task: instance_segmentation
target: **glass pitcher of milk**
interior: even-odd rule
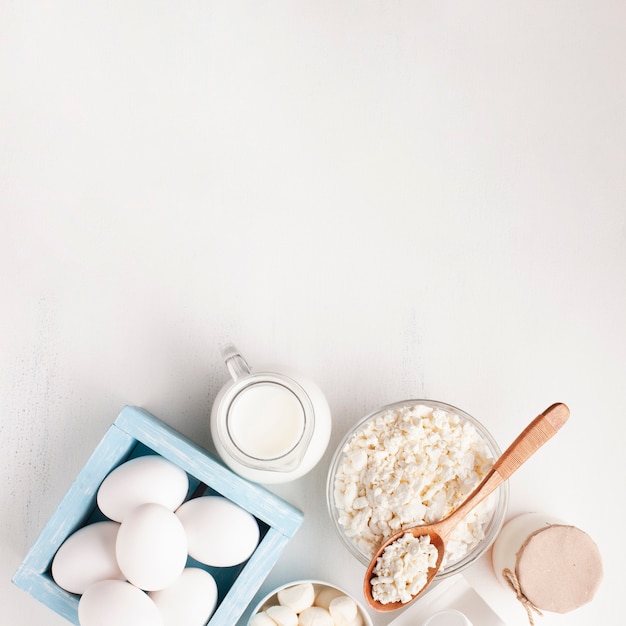
[[[325,397],[317,385],[300,374],[287,370],[275,371],[269,368],[252,369],[233,345],[224,351],[224,358],[231,380],[220,390],[212,406],[210,425],[213,440],[220,457],[233,471],[250,480],[266,484],[286,482],[300,477],[312,469],[323,456],[329,441],[331,430],[331,412]]]

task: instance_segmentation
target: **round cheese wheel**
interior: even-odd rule
[[[602,560],[597,546],[587,534],[576,527],[556,524],[540,530],[529,536],[517,555],[516,574],[521,589],[525,597],[537,608],[558,613],[567,613],[589,602],[593,597],[603,577]]]

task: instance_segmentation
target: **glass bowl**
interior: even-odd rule
[[[394,416],[401,413],[411,415],[410,420],[415,421],[421,415],[431,420],[431,415],[443,416],[441,412],[458,417],[459,426],[479,435],[478,439],[486,454],[488,467],[479,471],[484,475],[489,467],[501,454],[500,448],[491,434],[479,421],[460,409],[442,402],[427,400],[405,400],[384,406],[359,420],[347,433],[341,441],[332,458],[327,478],[326,495],[328,510],[335,529],[344,545],[352,555],[367,567],[380,542],[387,535],[383,532],[376,545],[369,544],[366,548],[357,544],[360,538],[358,532],[348,531],[340,521],[341,508],[336,501],[335,484],[339,470],[347,463],[350,444],[367,429],[371,429],[374,423],[380,428],[381,423],[394,422]],[[480,525],[482,537],[463,554],[459,553],[455,559],[449,558],[435,578],[439,580],[463,571],[485,553],[495,540],[502,526],[507,509],[509,490],[506,481],[484,502],[478,506],[482,508],[482,514],[489,520]],[[385,463],[397,464],[397,472],[401,474],[407,466],[407,459],[399,459],[393,454],[393,461],[389,461],[390,452],[384,452]],[[373,454],[369,451],[377,447],[377,442],[371,440],[365,445],[368,458],[368,467],[373,468]],[[451,441],[449,446],[442,438],[438,444],[447,448],[446,455],[452,454],[455,447]],[[410,523],[405,517],[399,530],[418,523],[425,523],[419,519]],[[454,502],[457,507],[483,476],[481,475],[460,500]],[[425,450],[425,447],[413,450],[417,459],[421,450]],[[396,498],[390,489],[390,493],[384,493],[383,497]],[[424,484],[420,494],[431,486],[430,484]],[[406,435],[400,435],[399,440],[406,441]],[[394,445],[400,443],[397,436]],[[356,497],[364,494],[361,490]],[[367,505],[373,507],[372,503],[368,501]],[[450,509],[444,516],[450,514]]]

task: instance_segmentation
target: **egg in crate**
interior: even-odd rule
[[[259,528],[254,516],[232,502],[220,496],[204,496],[187,501],[177,510],[176,514],[183,524],[189,543],[189,554],[199,562],[216,567],[231,567],[248,559],[257,546],[259,539]]]
[[[164,626],[179,626],[183,625],[196,626],[204,626],[217,605],[218,597],[218,589],[214,578],[205,570],[195,567],[187,567],[173,584],[162,590],[149,592],[149,597],[154,601],[160,612],[164,622]]]
[[[89,457],[12,578],[12,582],[76,626],[91,626],[80,621],[79,608],[84,620],[92,619],[98,606],[103,609],[97,626],[124,626],[123,618],[111,611],[127,602],[157,609],[160,619],[153,626],[232,626],[240,617],[303,520],[302,513],[263,487],[241,478],[200,447],[140,407],[126,406]],[[139,580],[124,561],[120,531],[135,509],[147,504],[165,507],[161,517],[171,521],[182,502],[208,496],[219,497],[239,507],[248,517],[250,532],[255,536],[241,556],[239,537],[237,543],[238,555],[228,557],[232,560],[246,559],[236,565],[225,567],[206,565],[190,556],[187,547],[185,568],[179,573],[181,558],[176,561],[176,579],[163,589],[147,590],[132,586],[139,594],[129,591],[130,583],[124,580],[131,577],[140,585],[154,587],[165,583]],[[165,546],[161,535],[158,542],[151,542],[149,534],[136,530],[133,534],[144,543],[144,553],[157,556]],[[168,608],[177,604],[176,618],[167,620]],[[133,626],[145,623],[137,617]],[[206,602],[194,602],[200,595]],[[154,610],[146,609],[148,614],[155,615]],[[98,601],[104,595],[109,601]],[[104,578],[108,585],[100,585]]]
[[[172,511],[176,510],[186,498],[189,487],[189,480],[185,471],[159,455],[144,455],[127,461],[113,470],[104,480],[98,490],[97,497],[98,507],[106,517],[120,523],[128,513],[141,504],[152,503],[160,504]]]
[[[129,582],[143,590],[150,591],[162,589],[173,583],[182,572],[187,561],[187,539],[184,528],[176,514],[160,504],[148,503],[139,506],[129,512],[121,523],[116,542],[116,554],[118,563]]]
[[[81,626],[164,626],[164,622],[157,606],[144,592],[128,582],[116,580],[103,580],[90,586],[81,597],[78,608],[78,615]]]
[[[71,593],[83,594],[89,586],[101,580],[110,579],[126,580],[119,566],[116,557],[116,541],[120,524],[112,521],[103,521],[90,524],[78,530],[66,540],[56,554],[52,563],[51,572],[54,580],[62,588]]]
[[[187,473],[157,454],[132,458],[114,469],[103,481],[97,493],[99,510],[110,519],[81,527],[64,542],[54,558],[51,571],[55,583],[73,593],[81,594],[78,613],[81,626],[121,626],[120,607],[128,606],[127,614],[133,616],[129,623],[150,626],[203,626],[217,606],[218,594],[216,581],[208,570],[186,567],[189,555],[199,563],[218,568],[236,566],[249,558],[259,543],[260,530],[255,517],[223,496],[201,496],[184,501],[189,489]],[[132,589],[137,589],[143,595],[139,596]],[[124,583],[112,585],[111,580]]]

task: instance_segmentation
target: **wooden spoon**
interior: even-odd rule
[[[440,568],[445,551],[445,544],[450,535],[467,514],[504,482],[545,443],[546,443],[569,418],[569,409],[565,404],[557,403],[549,407],[528,425],[496,462],[482,481],[461,505],[447,517],[435,523],[416,526],[399,531],[387,539],[380,547],[368,566],[364,582],[364,596],[370,607],[378,611],[390,611],[406,607],[421,595],[431,583]],[[428,570],[426,585],[408,602],[391,602],[384,604],[373,598],[371,581],[377,561],[387,547],[408,532],[415,537],[429,536],[431,544],[435,546],[438,552],[436,565]]]

